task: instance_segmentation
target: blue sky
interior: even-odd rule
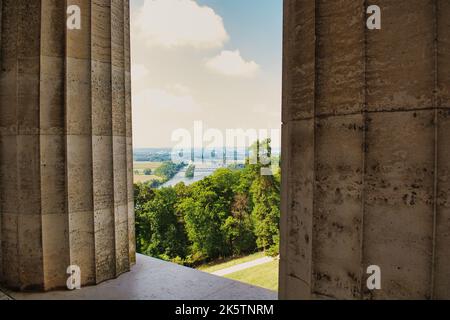
[[[243,55],[253,57],[262,65],[267,69],[280,74],[281,70],[282,38],[282,0],[199,0],[198,3],[212,7],[224,20],[225,25],[230,35],[230,42],[225,46],[230,49],[239,48]]]
[[[184,128],[190,131],[195,121],[203,121],[206,127],[224,131],[228,129],[280,129],[281,123],[282,20],[282,0],[131,0],[132,26],[133,103],[134,137],[135,147],[171,147],[173,142],[171,138],[174,131]]]

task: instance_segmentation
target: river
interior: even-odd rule
[[[202,163],[200,162],[195,164],[196,167],[193,178],[187,178],[186,173],[187,167],[182,170],[178,173],[170,180],[160,187],[172,187],[182,182],[186,185],[190,185],[203,179],[213,174],[216,170],[221,168],[221,166],[212,164]]]

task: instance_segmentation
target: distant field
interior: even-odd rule
[[[150,169],[152,170],[156,169],[162,165],[162,163],[160,162],[134,162],[134,170],[141,170]]]
[[[144,174],[144,170],[149,169],[153,171],[158,168],[163,164],[159,162],[134,162],[134,182],[137,183],[142,183],[154,180],[160,180],[161,178],[157,176],[153,175],[146,175]]]
[[[230,274],[225,276],[226,278],[256,286],[268,289],[274,291],[278,291],[278,282],[279,264],[279,260],[275,260],[275,261],[264,264]]]
[[[161,180],[161,178],[157,176],[153,175],[145,176],[147,175],[134,175],[134,183],[144,183],[149,181],[160,180]]]

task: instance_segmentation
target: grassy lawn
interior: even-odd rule
[[[225,276],[226,278],[238,281],[252,285],[265,288],[274,291],[278,291],[278,280],[279,260],[274,260],[276,261],[271,262],[247,269]]]
[[[248,262],[262,258],[266,257],[265,256],[263,252],[259,252],[261,253],[256,253],[248,256],[237,258],[232,258],[220,261],[216,261],[199,267],[197,269],[202,271],[204,272],[211,273],[224,269],[235,266],[236,265]]]

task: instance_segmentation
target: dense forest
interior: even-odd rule
[[[280,173],[270,176],[261,175],[261,164],[250,164],[248,160],[245,166],[232,166],[220,169],[210,176],[189,186],[181,183],[173,187],[155,189],[149,184],[141,183],[135,185],[137,249],[139,253],[190,266],[196,266],[207,261],[250,253],[263,249],[271,255],[278,255],[279,239],[280,197]],[[270,143],[266,149],[270,151]]]

